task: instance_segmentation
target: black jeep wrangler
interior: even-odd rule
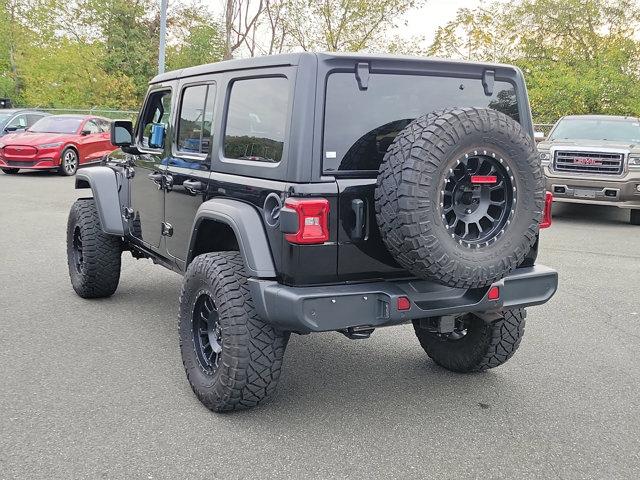
[[[184,276],[179,313],[180,346],[187,377],[197,397],[211,410],[224,411],[255,406],[275,390],[290,333],[337,331],[353,339],[368,338],[375,328],[412,322],[421,347],[439,366],[462,373],[496,367],[512,357],[524,334],[525,306],[545,303],[557,290],[557,272],[536,263],[540,223],[549,221],[550,202],[536,152],[527,94],[521,71],[510,66],[370,55],[302,53],[215,63],[167,73],[153,79],[135,128],[131,122],[115,121],[111,141],[122,149],[98,166],[78,171],[75,188],[92,190],[92,197],[79,199],[71,209],[67,229],[69,270],[73,288],[83,298],[108,297],[118,288],[122,251],[150,259]]]

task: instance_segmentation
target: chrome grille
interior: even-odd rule
[[[556,151],[554,159],[554,169],[557,171],[612,175],[618,175],[623,172],[624,158],[624,153],[592,152],[565,151]]]

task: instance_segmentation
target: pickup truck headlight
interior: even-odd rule
[[[629,168],[634,170],[639,169],[640,171],[640,155],[636,156],[630,156],[628,162]]]
[[[60,147],[62,144],[62,142],[58,142],[56,143],[50,143],[38,145],[39,150],[40,149],[44,149]]]
[[[551,157],[549,152],[545,152],[541,151],[540,153],[539,151],[539,158],[540,160],[542,165],[545,166],[549,165]]]

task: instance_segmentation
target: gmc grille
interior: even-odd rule
[[[613,175],[619,175],[623,172],[624,160],[624,154],[620,153],[588,152],[566,151],[556,151],[554,161],[554,170],[559,171],[581,173]]]

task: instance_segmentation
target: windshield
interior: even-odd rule
[[[630,121],[615,120],[603,118],[593,119],[583,119],[567,118],[559,121],[549,137],[550,140],[565,139],[570,139],[593,140],[600,141],[604,140],[626,142],[640,142],[640,122],[628,120]]]
[[[509,82],[496,81],[493,94],[486,96],[481,80],[438,76],[390,74],[371,74],[366,90],[359,89],[354,73],[331,73],[327,81],[324,133],[324,171],[349,170],[377,170],[387,150],[398,133],[417,117],[442,109],[457,107],[475,107],[496,109],[519,121],[519,104],[514,86]]]
[[[0,123],[2,123],[8,119],[14,114],[12,113],[0,112]]]
[[[41,133],[51,133],[72,134],[76,133],[83,120],[82,118],[70,117],[61,117],[52,116],[43,118],[35,123],[29,130],[30,132]]]

